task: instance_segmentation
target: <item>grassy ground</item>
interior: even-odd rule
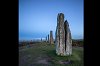
[[[73,52],[72,56],[66,56],[68,57],[64,56],[66,57],[58,56],[56,55],[55,50],[55,46],[54,45],[50,45],[47,43],[45,42],[40,43],[34,44],[30,47],[25,47],[27,46],[21,47],[19,49],[19,66],[83,66],[83,48],[81,47],[73,47]],[[66,62],[69,61],[71,62],[69,64],[65,64],[62,62]]]

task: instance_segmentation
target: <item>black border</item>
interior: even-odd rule
[[[84,66],[98,66],[100,62],[98,61],[99,59],[98,60],[99,56],[99,50],[98,52],[99,48],[98,44],[99,46],[98,42],[99,44],[98,40],[99,41],[97,37],[99,37],[98,29],[99,30],[97,27],[98,27],[97,24],[98,20],[97,22],[97,18],[96,14],[97,16],[96,6],[97,8],[96,4],[97,6],[96,0],[84,0]]]
[[[16,66],[18,66],[19,61],[18,60],[19,56],[18,55],[18,37],[19,39],[18,34],[18,13],[19,15],[18,11],[19,7],[18,9],[18,0],[8,0],[4,2],[3,5],[5,4],[5,6],[3,6],[3,13],[1,12],[2,13],[2,17],[4,17],[3,21],[2,19],[2,24],[5,24],[0,26],[2,27],[0,28],[3,28],[1,32],[3,34],[0,34],[4,37],[1,37],[2,41],[2,44],[0,45],[4,45],[0,47],[2,47],[1,50],[3,53],[1,55],[3,54],[3,58],[2,61],[4,60],[3,66],[5,66],[5,64],[12,66],[18,65]],[[98,45],[100,44],[98,39],[97,41],[97,36],[99,39],[99,35],[98,37],[99,34],[98,31],[99,29],[97,25],[97,18],[96,14],[98,14],[96,10],[96,0],[95,1],[91,0],[84,0],[84,66],[98,66],[98,65],[100,62],[98,61],[99,57],[98,59],[99,55],[99,47]]]
[[[1,30],[2,28],[1,33],[1,42],[3,43],[0,43],[1,45],[1,52],[2,52],[4,53],[0,53],[2,60],[1,58],[2,63],[1,61],[2,64],[0,65],[7,66],[16,66],[17,65],[18,66],[18,57],[19,59],[18,54],[18,0],[3,0],[5,1],[1,1],[2,9],[1,8],[2,13],[1,11],[1,17],[4,17],[3,19],[1,18]]]

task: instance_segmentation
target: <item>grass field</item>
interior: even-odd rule
[[[84,62],[83,61],[84,54],[83,53],[83,48],[81,47],[73,47],[73,52],[72,56],[65,56],[61,57],[63,56],[58,56],[56,55],[55,46],[53,45],[51,45],[45,42],[40,43],[32,44],[32,46],[30,47],[25,46],[21,47],[19,47],[19,66],[83,66]],[[71,63],[68,63],[69,62]]]

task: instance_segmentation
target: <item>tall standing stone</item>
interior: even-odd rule
[[[54,44],[53,35],[53,31],[50,31],[50,44]]]
[[[56,32],[55,39],[56,51],[57,56],[58,55],[65,56],[73,54],[72,53],[72,46],[71,33],[69,27],[69,23],[68,25],[67,19],[64,23],[64,14],[63,13],[59,13],[57,17],[57,23]]]

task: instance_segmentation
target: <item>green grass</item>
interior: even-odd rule
[[[83,66],[83,48],[81,47],[82,48],[78,47],[73,47],[73,52],[72,56],[60,56],[56,55],[55,46],[53,45],[49,45],[48,43],[44,42],[41,43],[33,44],[32,47],[28,48],[26,46],[22,47],[19,48],[19,66]],[[73,62],[70,64],[61,64],[60,61],[67,61],[65,60],[69,60]],[[40,61],[38,60],[44,60],[45,59],[47,63],[46,65],[45,62],[41,63],[39,63]]]

